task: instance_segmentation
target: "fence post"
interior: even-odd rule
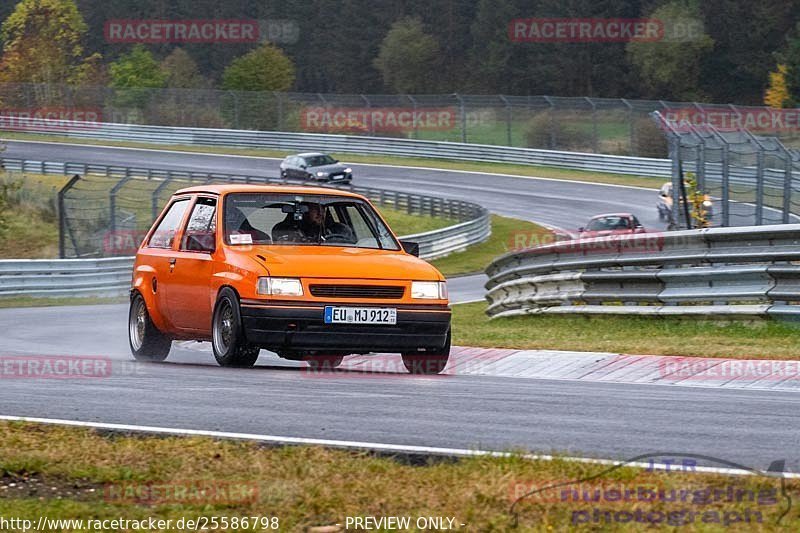
[[[371,109],[371,102],[367,96],[363,94],[359,95],[365,103],[367,108],[367,109]],[[370,111],[369,116],[370,116],[369,125],[370,136],[374,136],[375,131],[374,128],[374,123],[371,119],[371,113]]]
[[[595,153],[599,153],[598,134],[597,117],[596,110],[596,105],[589,97],[585,97],[585,100],[591,105],[592,109],[592,126],[593,148]]]
[[[158,218],[159,206],[160,202],[158,200],[162,193],[173,179],[172,173],[168,173],[166,178],[159,184],[153,192],[153,194],[150,199],[150,209],[153,216],[153,223]]]
[[[555,125],[555,120],[554,116],[555,108],[555,104],[550,96],[544,95],[543,97],[547,102],[550,106],[548,112],[549,118],[550,140],[550,149],[556,149],[557,139]]]
[[[512,109],[510,103],[507,98],[503,95],[498,95],[505,105],[506,113],[506,122],[507,142],[507,146],[513,146],[512,139]]]
[[[467,131],[466,116],[465,103],[462,97],[458,93],[454,93],[455,98],[459,101],[460,112],[461,130],[462,143],[467,143]]]
[[[277,127],[276,131],[284,131],[284,116],[283,93],[278,92],[274,92],[277,103]]]
[[[414,117],[416,117],[417,109],[418,106],[417,101],[412,95],[408,94],[405,96],[411,101],[413,108]],[[414,127],[413,136],[414,140],[419,138],[418,125],[418,120],[413,120]]]
[[[792,183],[792,161],[791,156],[788,152],[784,150],[785,158],[784,188],[783,199],[783,206],[782,222],[786,224],[790,223],[791,209]]]
[[[117,182],[111,190],[109,194],[109,225],[111,237],[115,239],[116,227],[116,198],[118,191],[131,179],[129,167],[126,171],[126,176]]]
[[[65,246],[66,233],[67,229],[64,198],[66,194],[80,179],[80,175],[76,174],[68,181],[68,183],[58,191],[57,198],[57,204],[59,223],[59,256],[62,260],[66,257]]]
[[[629,133],[629,155],[632,156],[638,155],[635,152],[635,126],[633,114],[633,106],[629,103],[627,99],[622,98],[621,100],[626,106],[628,111]]]
[[[722,226],[726,227],[730,225],[730,160],[729,145],[726,141],[723,145],[722,160]]]

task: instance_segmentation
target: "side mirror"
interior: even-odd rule
[[[416,257],[419,257],[419,243],[415,242],[407,241],[400,241],[404,251],[407,253]]]
[[[307,165],[305,164],[301,164],[299,168],[304,169],[308,168],[307,167]]]
[[[579,227],[578,230],[580,232],[584,232],[585,230],[585,228],[583,227]]]

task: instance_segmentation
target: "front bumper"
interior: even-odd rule
[[[441,348],[445,345],[451,321],[451,311],[447,305],[368,305],[351,302],[318,304],[304,303],[242,301],[241,314],[245,337],[252,343],[273,351],[287,351],[296,352],[325,350],[345,353],[362,353],[378,351],[397,353],[409,352],[424,349],[432,350]],[[395,307],[397,311],[397,325],[325,324],[323,315],[325,305],[372,307]]]

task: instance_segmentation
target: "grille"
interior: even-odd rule
[[[312,284],[309,288],[312,295],[316,297],[333,298],[362,298],[385,299],[401,299],[406,288],[399,286],[353,285],[326,285]]]

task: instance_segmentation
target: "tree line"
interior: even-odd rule
[[[0,4],[2,55],[0,62],[0,82],[49,82],[126,87],[159,87],[351,93],[454,93],[612,97],[749,104],[768,103],[776,107],[796,106],[800,100],[800,0],[496,0],[401,0],[380,3],[373,0],[311,0],[291,2],[266,0],[23,0]],[[117,19],[247,19],[284,22],[296,29],[290,39],[278,39],[271,43],[180,43],[138,44],[109,42],[103,30],[107,21]],[[513,20],[532,18],[587,19],[656,19],[671,27],[691,27],[691,35],[649,42],[517,42],[510,38],[509,25]]]

